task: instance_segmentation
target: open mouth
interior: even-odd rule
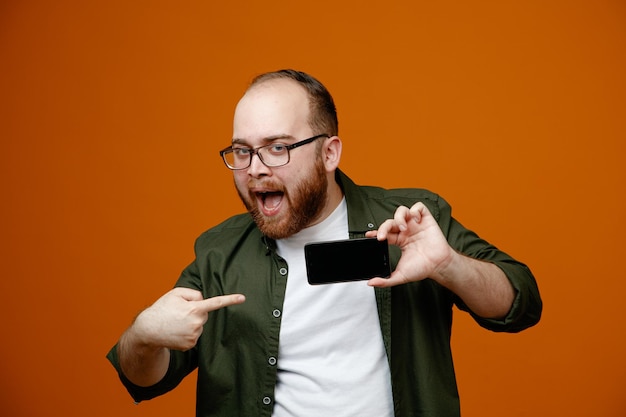
[[[284,193],[280,191],[261,191],[255,193],[257,200],[264,214],[270,216],[276,213],[279,209],[284,197]]]

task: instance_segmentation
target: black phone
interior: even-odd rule
[[[387,277],[391,274],[390,267],[388,245],[387,241],[379,241],[375,238],[360,238],[334,241],[307,243],[304,248],[308,282],[313,285],[362,280],[378,277]]]

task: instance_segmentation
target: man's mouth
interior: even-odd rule
[[[262,211],[266,216],[270,216],[275,214],[279,209],[283,200],[284,193],[280,191],[256,191],[255,194],[260,207]]]

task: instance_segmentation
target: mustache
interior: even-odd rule
[[[280,192],[286,192],[285,188],[283,184],[270,180],[260,180],[250,179],[247,183],[248,190],[257,189],[268,189]]]

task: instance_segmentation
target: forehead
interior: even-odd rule
[[[248,140],[279,135],[286,135],[298,137],[311,132],[308,123],[309,117],[309,100],[305,89],[292,80],[277,79],[263,82],[250,88],[239,102],[235,110],[233,125],[233,138]]]

